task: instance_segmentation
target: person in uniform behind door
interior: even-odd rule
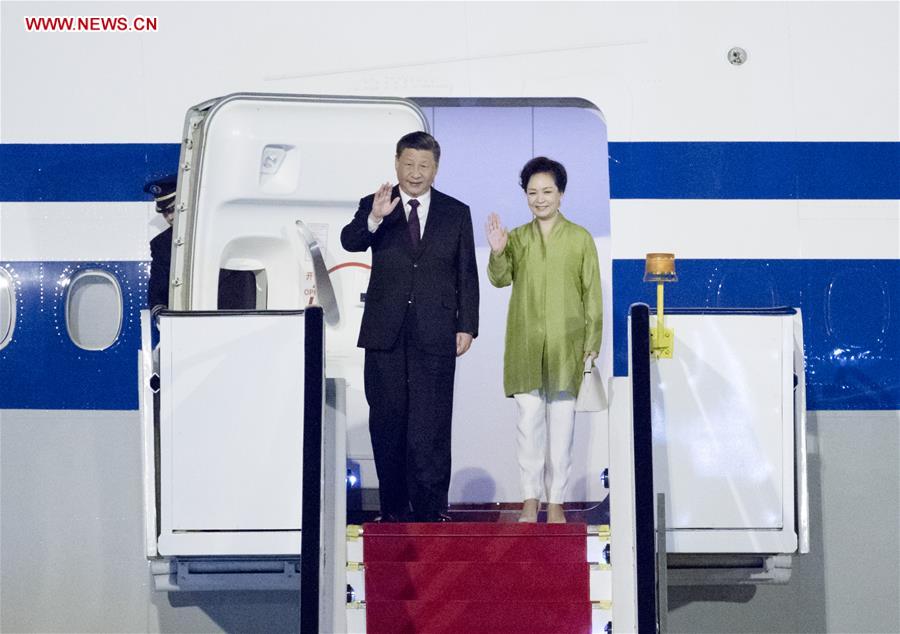
[[[170,175],[148,182],[144,187],[144,191],[154,197],[156,211],[163,215],[168,225],[166,229],[150,241],[151,262],[148,289],[148,305],[151,310],[158,306],[168,306],[169,300],[169,281],[172,237],[175,208],[177,175]]]
[[[430,134],[415,131],[399,139],[394,156],[398,185],[383,184],[375,193],[363,198],[352,221],[343,228],[340,241],[345,249],[352,252],[372,251],[372,267],[358,343],[365,351],[365,393],[370,409],[369,426],[378,478],[382,521],[405,521],[411,514],[415,521],[446,521],[451,467],[451,420],[456,357],[466,353],[478,332],[479,289],[470,207],[432,187],[440,160],[440,145]]]
[[[168,308],[169,302],[171,257],[173,228],[177,187],[177,176],[173,174],[148,182],[143,189],[154,197],[156,211],[162,214],[168,224],[167,228],[150,241],[151,256],[150,277],[148,287],[148,305],[151,310],[159,306]],[[217,309],[257,309],[256,277],[253,271],[238,271],[226,269],[219,269]]]

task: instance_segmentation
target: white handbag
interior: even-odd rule
[[[593,363],[593,359],[588,358],[585,363],[583,380],[576,399],[575,410],[579,412],[596,412],[605,410],[607,407],[607,400],[604,386],[604,382],[597,367]]]

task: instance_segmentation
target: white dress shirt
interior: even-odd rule
[[[415,197],[420,203],[417,212],[420,228],[420,239],[424,234],[425,226],[430,206],[430,196],[431,190],[430,189],[420,196]],[[411,212],[411,207],[408,202],[414,198],[410,196],[401,189],[400,192],[401,201],[399,204],[403,205],[407,221]],[[384,218],[374,222],[371,213],[368,218],[368,230],[373,233],[376,232]]]

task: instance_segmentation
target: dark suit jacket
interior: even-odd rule
[[[346,251],[357,252],[372,248],[372,267],[358,343],[364,349],[389,350],[397,340],[410,300],[415,303],[416,331],[420,347],[437,354],[455,354],[457,332],[467,332],[477,337],[479,293],[472,224],[469,206],[432,188],[430,205],[423,236],[417,249],[413,249],[402,201],[383,221],[375,233],[368,231],[368,219],[375,194],[363,198],[353,219],[341,232],[341,243]],[[392,198],[399,197],[399,187],[393,187]]]
[[[172,227],[169,227],[150,241],[151,256],[150,277],[148,287],[148,305],[151,309],[160,304],[168,306],[169,298],[169,281],[172,237],[173,231]]]

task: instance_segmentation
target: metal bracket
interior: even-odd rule
[[[650,337],[651,351],[655,358],[664,358],[669,359],[673,358],[673,353],[674,333],[672,328],[663,328],[653,327],[650,331]]]
[[[157,394],[160,390],[160,377],[157,372],[153,372],[148,380],[148,384],[152,393]]]

